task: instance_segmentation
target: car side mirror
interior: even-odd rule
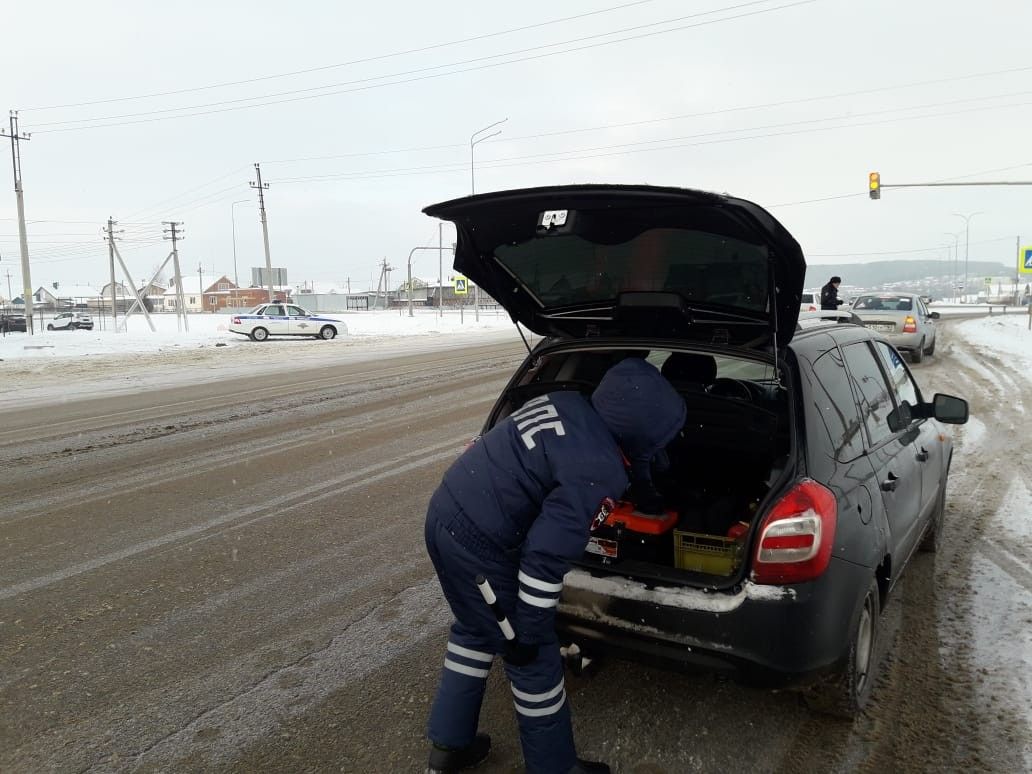
[[[969,417],[969,406],[966,400],[956,397],[943,394],[935,394],[932,404],[934,417],[939,421],[950,424],[963,424],[967,422]]]
[[[932,319],[940,319],[941,316],[939,312],[935,311],[931,311],[928,316]]]
[[[913,417],[910,406],[905,400],[887,416],[887,420],[890,430],[895,433],[903,430],[910,426],[913,421]]]

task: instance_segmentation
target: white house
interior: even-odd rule
[[[51,310],[79,308],[97,308],[101,298],[99,293],[95,288],[85,285],[67,285],[57,282],[53,282],[39,286],[33,294],[34,305],[47,310]]]

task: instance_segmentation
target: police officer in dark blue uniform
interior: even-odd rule
[[[497,653],[502,655],[517,714],[526,769],[533,774],[609,772],[608,766],[577,759],[558,641],[554,626],[555,613],[570,561],[583,555],[591,522],[607,498],[621,498],[628,486],[627,458],[635,490],[652,491],[649,464],[682,428],[686,411],[684,401],[656,368],[638,357],[628,357],[608,370],[589,400],[575,392],[558,392],[534,398],[483,436],[450,467],[431,500],[426,522],[426,543],[443,590],[456,619],[451,628],[440,685],[431,710],[428,732],[432,745],[428,770],[432,774],[454,772],[477,765],[489,754],[490,738],[476,731],[488,673]],[[479,574],[488,579],[518,638],[508,643],[474,582]]]

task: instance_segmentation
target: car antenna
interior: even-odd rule
[[[514,321],[514,323],[528,352],[528,354],[532,354],[532,349],[529,344],[518,322]]]
[[[779,383],[780,379],[778,358],[779,360],[778,339],[778,311],[777,300],[778,290],[776,282],[776,273],[774,256],[769,254],[769,294],[768,303],[773,313],[773,349],[774,359],[773,374],[775,384]]]

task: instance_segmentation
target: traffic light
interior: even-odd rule
[[[869,175],[869,197],[874,200],[880,199],[880,174],[877,172],[871,172]]]

